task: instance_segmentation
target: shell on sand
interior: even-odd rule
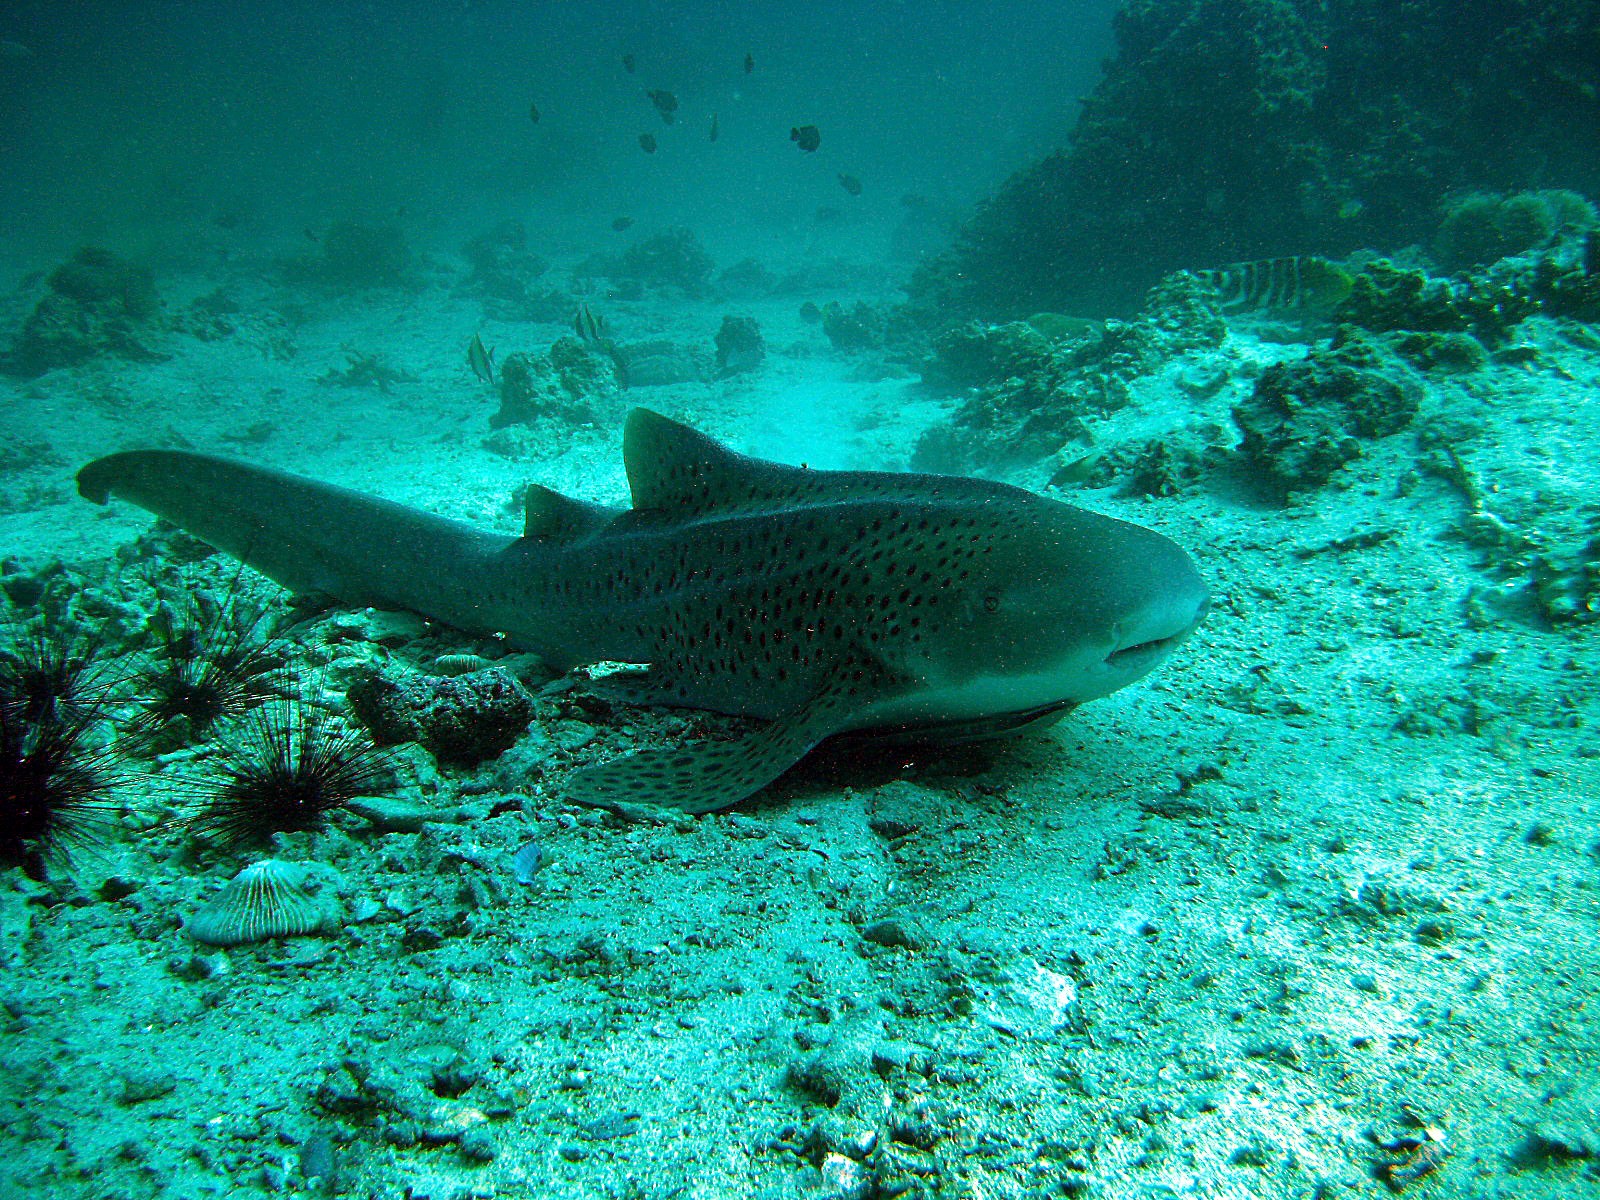
[[[184,928],[193,939],[209,946],[234,946],[281,936],[293,936],[320,933],[328,923],[328,912],[316,894],[318,889],[310,871],[298,864],[267,858],[249,865],[204,903],[187,921]]]

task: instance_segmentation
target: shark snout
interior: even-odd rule
[[[1211,597],[1197,575],[1182,586],[1151,602],[1114,626],[1112,648],[1105,658],[1106,665],[1116,671],[1128,673],[1133,676],[1142,675],[1185,640],[1203,621],[1211,606]]]

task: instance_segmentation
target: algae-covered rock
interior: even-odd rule
[[[1579,623],[1587,624],[1600,620],[1600,536],[1595,536],[1567,550],[1536,554],[1531,561],[1530,592],[1539,612],[1552,624]]]
[[[1537,300],[1526,288],[1507,278],[1487,275],[1463,279],[1448,279],[1432,276],[1420,269],[1400,267],[1387,260],[1379,260],[1365,266],[1354,278],[1351,294],[1336,310],[1335,319],[1375,333],[1399,330],[1447,333],[1469,333],[1490,344],[1503,340],[1511,328],[1540,308]]]
[[[1019,321],[998,325],[974,322],[949,330],[934,339],[931,358],[923,367],[923,382],[936,390],[958,392],[1015,376],[1027,376],[1047,366],[1051,355],[1051,341],[1030,323]]]
[[[490,427],[497,430],[513,424],[524,424],[543,418],[555,418],[570,424],[586,424],[597,420],[597,403],[619,392],[619,367],[610,355],[566,335],[555,341],[545,356],[520,351],[508,355],[500,367],[497,385],[501,407],[490,418]]]
[[[1328,350],[1314,350],[1302,359],[1275,364],[1264,371],[1251,396],[1233,408],[1233,417],[1242,434],[1240,453],[1276,491],[1286,494],[1311,490],[1327,482],[1339,468],[1361,456],[1363,442],[1399,433],[1416,417],[1421,391],[1405,367],[1353,331],[1345,330]]]
[[[703,362],[695,349],[664,339],[652,339],[628,344],[619,350],[630,388],[650,388],[700,381],[710,377],[709,363]]]
[[[113,307],[131,320],[146,320],[157,314],[160,304],[151,273],[108,250],[87,247],[79,249],[70,260],[60,266],[49,276],[48,283],[53,292],[81,305]]]
[[[26,320],[9,353],[0,358],[0,367],[10,373],[31,377],[47,371],[107,356],[143,362],[159,361],[167,357],[148,348],[143,340],[154,332],[153,322],[161,306],[150,272],[106,249],[84,246],[48,276],[48,291]]]
[[[470,764],[497,756],[516,742],[533,718],[533,700],[513,675],[497,667],[453,677],[422,676],[384,670],[354,685],[347,692],[353,712],[381,743],[419,741],[441,760]]]
[[[604,273],[648,286],[680,288],[692,297],[706,293],[715,265],[692,230],[676,227],[638,242],[607,267]]]
[[[1392,335],[1386,343],[1411,365],[1424,372],[1467,373],[1481,369],[1489,364],[1489,353],[1475,337],[1466,332],[1407,332]]]
[[[723,376],[752,372],[759,368],[765,357],[765,345],[757,322],[754,317],[725,315],[715,338],[718,373]]]
[[[821,323],[824,333],[836,350],[847,352],[882,349],[888,340],[889,318],[881,311],[862,301],[857,301],[848,309],[836,301],[830,301],[821,309]]]

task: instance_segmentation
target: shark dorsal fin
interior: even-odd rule
[[[683,515],[737,508],[771,488],[771,473],[801,470],[749,458],[730,450],[699,431],[643,408],[634,408],[626,420],[623,442],[624,462],[635,509],[664,511]]]
[[[524,536],[530,538],[568,540],[582,536],[603,527],[616,517],[620,510],[572,498],[539,484],[529,484],[526,494]]]

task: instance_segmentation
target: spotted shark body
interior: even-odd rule
[[[605,508],[531,486],[522,537],[495,534],[352,491],[243,462],[177,451],[130,451],[95,460],[77,475],[80,493],[101,504],[114,494],[147,508],[295,590],[319,592],[353,605],[406,609],[470,632],[501,635],[560,669],[607,660],[640,665],[623,676],[629,698],[758,718],[763,724],[736,740],[639,752],[578,771],[568,785],[573,799],[628,814],[721,809],[761,789],[829,735],[854,731],[984,736],[1038,724],[1145,675],[1199,624],[1208,593],[1186,553],[1152,531],[989,481],[937,475],[813,470],[749,458],[646,409],[632,411],[622,443],[633,507]]]

